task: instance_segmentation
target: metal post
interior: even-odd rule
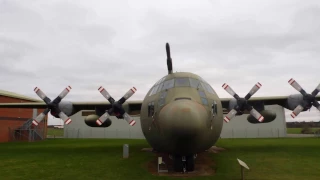
[[[246,163],[242,161],[239,159],[237,159],[241,169],[241,179],[244,180],[244,168],[248,169],[249,171],[249,168]]]
[[[124,144],[123,147],[123,158],[128,158],[129,156],[129,145],[128,144]]]
[[[244,170],[243,166],[239,166],[241,167],[241,179],[244,180]]]

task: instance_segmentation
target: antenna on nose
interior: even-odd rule
[[[166,47],[167,61],[168,74],[172,74],[173,70],[172,72],[172,60],[170,52],[170,48],[169,43],[166,43]]]

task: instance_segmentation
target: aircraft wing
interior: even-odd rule
[[[248,101],[249,104],[254,104],[255,102],[259,102],[259,101],[264,103],[264,105],[279,105],[286,108],[286,103],[289,96],[272,96],[268,97],[251,97]],[[229,105],[229,101],[235,98],[220,98],[222,105],[222,106],[224,109],[228,109]],[[320,100],[320,95],[316,96],[316,98],[319,102]]]
[[[95,110],[96,108],[99,109],[107,109],[111,108],[111,104],[107,101],[100,101],[102,102],[97,101],[95,102],[71,102],[73,106],[73,107],[76,111],[85,110]],[[30,109],[34,108],[39,109],[43,109],[47,108],[47,105],[43,102],[35,102],[33,103],[0,103],[0,108],[25,108]],[[135,101],[126,101],[123,105],[124,109],[126,109],[127,113],[130,114],[139,114],[141,109],[142,101],[143,100],[137,100]]]

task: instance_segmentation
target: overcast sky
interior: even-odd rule
[[[0,0],[0,88],[39,99],[33,90],[35,86],[40,87],[49,97],[54,98],[68,85],[72,85],[72,90],[65,99],[73,101],[101,101],[105,100],[97,89],[101,84],[118,100],[130,87],[135,86],[138,90],[131,100],[141,100],[155,82],[167,74],[165,43],[170,42],[174,71],[189,71],[199,75],[211,84],[220,97],[231,97],[222,89],[221,85],[226,82],[241,96],[245,96],[256,82],[260,82],[263,86],[254,96],[278,96],[299,93],[287,83],[290,78],[296,79],[309,94],[320,82],[319,74],[320,60],[320,1],[270,0],[233,1],[223,0],[209,0],[197,1],[191,0],[133,1],[79,0],[75,1],[67,0]],[[313,108],[310,112],[302,112],[296,120],[320,120],[320,113]],[[290,115],[291,111],[287,111],[287,121],[292,121]],[[60,122],[51,119],[50,124]]]

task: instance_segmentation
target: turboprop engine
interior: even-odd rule
[[[68,101],[61,101],[58,105],[59,109],[63,112],[68,116],[70,116],[74,114],[73,109],[74,111],[74,108],[72,102]],[[60,118],[57,113],[53,110],[54,111],[50,111],[50,114],[55,117],[58,118]]]
[[[260,103],[258,102],[254,104],[253,107],[257,109],[262,116],[264,117],[264,121],[261,122],[256,119],[255,117],[250,114],[247,117],[248,122],[255,124],[262,123],[268,123],[273,121],[277,117],[275,113],[269,110],[265,110],[264,107],[263,103]],[[237,100],[235,99],[231,99],[229,102],[229,106],[228,110],[230,111],[234,107],[237,105]],[[237,112],[236,115],[241,115],[244,113],[242,112]]]
[[[237,115],[240,115],[244,113],[242,112],[248,111],[250,114],[250,116],[254,117],[255,121],[262,122],[264,121],[265,117],[260,113],[251,105],[248,102],[248,101],[251,97],[253,95],[259,90],[262,85],[258,82],[253,86],[247,95],[243,98],[239,97],[239,95],[235,93],[235,92],[228,84],[224,83],[222,86],[230,95],[234,97],[235,98],[231,100],[229,104],[229,113],[224,117],[224,121],[228,123],[229,121]]]

